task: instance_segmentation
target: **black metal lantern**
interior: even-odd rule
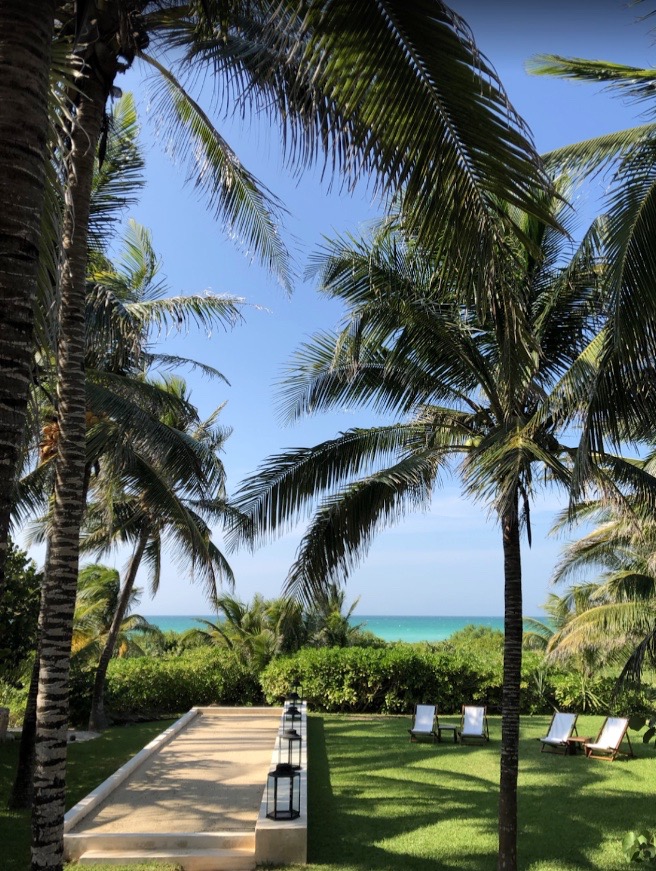
[[[297,723],[300,731],[302,713],[295,705],[291,705],[284,710],[283,721],[283,727],[287,729],[296,729]]]
[[[292,691],[287,694],[286,700],[294,704],[296,704],[303,701],[302,696],[302,689],[299,684],[295,684],[292,688]]]
[[[300,773],[291,764],[281,763],[269,772],[267,779],[266,798],[267,818],[278,820],[291,820],[300,817]]]
[[[281,764],[285,763],[292,766],[293,769],[301,769],[301,755],[302,739],[300,734],[294,729],[288,729],[279,734],[278,755],[278,763]]]

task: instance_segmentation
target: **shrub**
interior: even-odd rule
[[[356,648],[304,649],[294,655],[272,661],[263,672],[260,679],[268,703],[276,702],[297,683],[302,686],[304,695],[312,709],[329,712],[360,712],[364,711],[388,713],[408,711],[416,701],[436,702],[443,712],[457,712],[463,702],[482,702],[493,708],[501,705],[502,664],[456,650],[431,648],[426,645],[412,645],[396,644],[383,649]],[[524,688],[528,693],[528,680]]]
[[[9,718],[9,723],[10,727],[21,727],[27,700],[28,686],[23,686],[18,688],[11,683],[0,680],[0,706],[9,708],[10,713]]]
[[[227,651],[202,649],[176,656],[156,658],[144,657],[112,660],[108,669],[105,702],[108,713],[117,722],[151,718],[185,711],[196,705],[222,704],[227,705],[247,705],[261,702],[262,697],[257,675]],[[71,718],[73,722],[84,723],[89,713],[93,671],[75,670],[71,676]]]

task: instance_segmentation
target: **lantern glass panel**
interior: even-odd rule
[[[290,729],[298,729],[300,732],[301,720],[301,711],[294,705],[292,705],[284,710],[284,727]]]
[[[294,729],[288,729],[280,733],[278,747],[278,763],[291,765],[294,769],[301,769],[301,754],[302,738],[298,731]]]
[[[267,818],[279,820],[291,820],[300,816],[300,773],[287,764],[278,764],[269,774],[267,780]]]

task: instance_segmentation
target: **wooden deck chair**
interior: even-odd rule
[[[436,705],[420,704],[416,704],[415,709],[414,722],[412,728],[408,730],[410,735],[410,742],[415,741],[421,737],[426,737],[431,738],[435,742],[438,737],[435,726],[437,711]]]
[[[607,717],[604,722],[595,742],[589,742],[584,745],[585,752],[587,757],[613,761],[619,756],[633,757],[634,755],[629,737],[627,733],[629,722],[628,718],[614,717]],[[619,749],[625,737],[628,744],[628,752],[623,752]]]
[[[467,740],[479,740],[484,742],[489,741],[489,733],[488,724],[485,706],[462,705],[462,712],[461,724],[459,732],[461,742],[465,744]]]
[[[541,742],[541,752],[548,748],[556,752],[562,751],[565,755],[568,751],[568,742],[573,734],[577,734],[576,727],[576,721],[579,714],[573,713],[554,712],[547,735],[539,739]]]

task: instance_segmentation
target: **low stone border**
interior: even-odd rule
[[[307,706],[304,701],[301,710],[301,734],[303,738],[301,746],[300,797],[300,816],[293,820],[284,821],[269,819],[266,814],[266,782],[259,814],[255,829],[255,856],[257,864],[307,864],[307,835],[308,815],[307,792],[307,767],[308,763],[307,746]],[[278,761],[278,749],[274,748],[270,766],[274,768]],[[284,716],[281,719],[281,729]]]

